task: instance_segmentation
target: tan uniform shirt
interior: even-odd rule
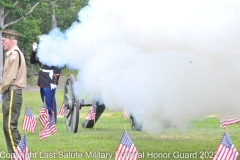
[[[26,69],[26,65],[24,56],[16,44],[15,46],[10,49],[10,50],[6,52],[5,57],[5,63],[3,69],[2,81],[2,85],[0,87],[0,94],[4,94],[8,89],[20,88],[24,88],[26,85],[26,74],[27,70]],[[19,68],[19,55],[17,51],[13,51],[17,49],[20,53],[21,59],[21,64]]]

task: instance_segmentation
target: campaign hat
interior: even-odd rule
[[[2,32],[2,37],[4,38],[8,38],[17,40],[19,35],[21,35],[19,33],[13,30],[4,30],[0,31]]]

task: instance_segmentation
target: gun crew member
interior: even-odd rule
[[[33,46],[30,57],[30,63],[32,64],[36,64],[38,63],[40,68],[39,70],[38,81],[37,85],[40,87],[40,95],[43,103],[46,103],[46,105],[48,109],[49,116],[51,119],[54,114],[55,121],[56,123],[57,119],[57,111],[56,100],[55,96],[56,90],[60,76],[61,70],[61,68],[54,66],[50,66],[46,65],[39,61],[39,59],[37,53],[37,43],[33,43]]]

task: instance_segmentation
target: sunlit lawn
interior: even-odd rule
[[[37,128],[34,134],[27,131],[22,131],[21,126],[26,105],[30,108],[31,112],[37,117],[42,105],[40,100],[40,96],[38,92],[24,92],[24,100],[19,121],[19,129],[22,134],[26,133],[27,140],[31,158],[36,160],[45,159],[84,159],[88,160],[105,159],[114,159],[114,154],[119,142],[125,128],[131,138],[139,153],[139,159],[166,159],[170,160],[177,159],[210,159],[219,144],[224,132],[224,129],[220,128],[218,119],[215,117],[208,117],[201,121],[191,120],[191,125],[186,130],[182,131],[172,128],[165,128],[159,135],[151,135],[143,131],[135,131],[131,129],[129,119],[124,119],[122,112],[113,112],[106,109],[96,124],[94,128],[82,128],[81,123],[85,118],[89,109],[89,106],[80,110],[80,117],[78,131],[77,133],[71,133],[66,128],[65,119],[60,116],[58,119],[57,128],[57,132],[44,140],[40,141],[38,134],[41,129],[41,126],[38,120]],[[240,144],[239,142],[240,134],[239,124],[231,125],[227,130],[236,148],[240,150]],[[0,137],[0,159],[8,159],[4,157],[7,150],[6,147],[2,128],[1,126]],[[63,90],[57,90],[57,104],[59,109],[63,101]],[[2,125],[2,119],[0,122]]]

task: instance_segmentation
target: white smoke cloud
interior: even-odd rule
[[[165,120],[173,121],[184,124],[187,122],[187,117],[200,118],[210,114],[221,114],[227,112],[239,114],[240,94],[240,23],[240,0],[213,0],[209,1],[205,0],[151,0],[147,1],[139,0],[91,0],[88,6],[79,11],[80,24],[76,22],[67,30],[63,33],[58,29],[54,29],[47,35],[48,39],[40,42],[39,49],[40,60],[47,64],[62,66],[66,65],[72,69],[77,69],[79,72],[75,86],[76,93],[80,97],[87,94],[102,101],[109,109],[118,111],[127,108],[134,114],[138,121],[142,121],[144,129],[150,133],[159,133]],[[144,114],[139,113],[143,110]]]

